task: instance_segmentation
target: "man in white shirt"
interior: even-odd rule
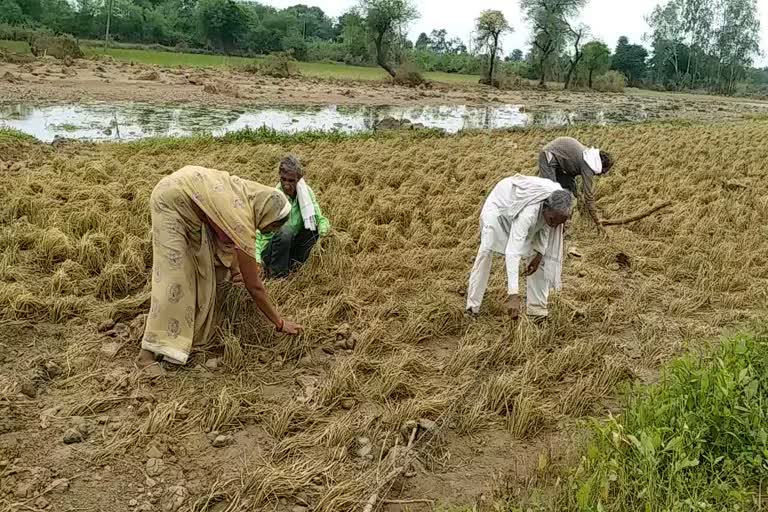
[[[481,231],[481,244],[470,277],[467,298],[467,310],[474,314],[478,313],[486,290],[490,274],[493,253],[505,255],[508,280],[508,308],[510,316],[514,319],[518,318],[521,308],[519,288],[519,266],[523,257],[531,257],[526,269],[527,283],[527,314],[534,317],[546,317],[549,291],[560,288],[563,256],[563,224],[570,218],[573,201],[573,195],[556,182],[544,178],[516,175],[499,181],[485,201],[480,217]]]

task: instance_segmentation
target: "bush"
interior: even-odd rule
[[[24,26],[19,26],[4,24],[0,24],[0,40],[21,41],[29,41],[32,37],[46,35],[53,36],[52,32],[46,29],[35,29]]]
[[[291,52],[277,52],[265,57],[264,59],[245,66],[243,69],[247,72],[278,78],[290,78],[300,76],[300,72],[298,68],[297,62],[293,57]]]
[[[416,87],[425,84],[426,80],[413,63],[405,62],[398,67],[395,74],[394,81],[396,84],[410,87]]]
[[[413,50],[408,55],[408,59],[415,63],[421,69],[428,72],[440,72],[470,74],[479,74],[483,67],[484,58],[467,54],[459,54],[437,53],[427,50]]]
[[[617,71],[609,71],[603,75],[599,76],[593,80],[593,89],[603,92],[623,92],[627,82],[626,77],[621,73]]]
[[[31,51],[36,57],[45,56],[51,56],[58,59],[71,58],[84,58],[84,54],[78,43],[72,36],[66,35],[54,36],[41,34],[43,35],[36,35],[30,38],[29,43]]]
[[[320,62],[324,61],[343,62],[347,54],[347,46],[343,43],[338,42],[316,41],[312,41],[307,44],[307,61],[312,62]]]
[[[742,336],[726,341],[712,357],[687,356],[668,367],[659,384],[647,388],[637,387],[631,394],[622,417],[594,425],[594,436],[573,481],[573,508],[580,510],[601,510],[607,512],[625,512],[641,510],[690,511],[715,511],[748,510],[768,469],[768,370],[768,339]]]
[[[504,72],[500,73],[496,80],[498,81],[497,88],[504,90],[519,90],[524,88],[526,84],[526,80],[522,77],[516,73],[512,72]]]

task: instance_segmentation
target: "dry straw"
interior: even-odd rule
[[[148,201],[154,182],[183,165],[197,163],[269,184],[276,182],[275,165],[282,154],[293,151],[306,161],[307,177],[335,228],[334,236],[321,242],[307,265],[288,280],[267,283],[280,312],[305,324],[306,334],[293,338],[278,336],[257,312],[243,287],[221,285],[216,312],[225,322],[209,349],[223,354],[224,367],[202,380],[175,373],[158,386],[163,397],[144,417],[134,418],[96,454],[102,460],[136,448],[147,437],[239,428],[253,421],[264,434],[257,463],[231,461],[241,476],[206,482],[211,494],[196,502],[200,511],[224,500],[228,510],[260,510],[303,493],[315,510],[361,510],[375,492],[379,505],[391,483],[383,478],[403,463],[388,457],[394,438],[404,447],[400,428],[411,420],[430,419],[462,435],[482,436],[489,429],[504,431],[511,438],[531,438],[558,428],[585,414],[600,413],[617,384],[635,374],[648,374],[678,351],[683,340],[703,338],[760,315],[767,305],[768,239],[762,231],[768,203],[762,187],[768,150],[755,142],[768,139],[768,125],[761,120],[707,125],[647,124],[609,128],[571,128],[564,132],[536,130],[440,138],[400,135],[348,140],[277,140],[270,144],[190,142],[25,148],[25,171],[0,175],[0,191],[6,199],[0,209],[0,321],[59,321],[82,319],[94,323],[108,318],[126,322],[149,309],[151,251]],[[583,216],[576,216],[568,232],[564,290],[553,296],[549,322],[538,326],[524,319],[513,325],[504,315],[505,275],[498,259],[481,316],[473,322],[463,316],[467,276],[478,246],[478,214],[485,196],[499,179],[515,172],[533,173],[538,149],[551,138],[564,133],[621,155],[621,163],[612,175],[598,180],[598,206],[607,218],[622,219],[667,201],[671,205],[642,220],[608,228],[609,238],[601,238]],[[92,397],[69,405],[108,408],[111,393],[100,390],[92,353],[99,343],[83,346],[84,336],[67,335],[68,381]],[[354,453],[360,435],[384,450],[368,464]],[[442,443],[417,437],[415,453],[428,455]],[[317,379],[312,396],[294,382],[299,376]]]

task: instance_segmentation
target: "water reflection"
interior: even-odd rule
[[[0,124],[20,130],[46,142],[62,137],[97,141],[110,140],[131,140],[156,136],[185,136],[203,133],[218,135],[246,128],[268,127],[284,132],[315,130],[353,132],[371,130],[384,118],[406,119],[430,128],[439,128],[451,133],[469,129],[494,129],[534,125],[545,126],[560,126],[581,123],[605,124],[630,120],[623,113],[599,111],[587,112],[573,112],[562,110],[529,113],[520,105],[473,106],[461,105],[393,106],[320,105],[310,106],[260,106],[232,108],[186,105],[166,105],[125,103],[113,104],[101,103],[37,105],[25,103],[0,103]]]

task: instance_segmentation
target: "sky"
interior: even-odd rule
[[[530,35],[530,30],[523,19],[518,0],[413,0],[422,16],[408,27],[410,38],[415,41],[421,32],[429,33],[434,29],[445,28],[450,37],[459,37],[466,43],[472,31],[475,20],[481,11],[487,9],[501,10],[514,29],[513,33],[505,37],[503,44],[504,52],[508,53],[517,48],[528,50]],[[642,39],[648,28],[644,18],[660,0],[591,0],[583,11],[580,21],[590,27],[592,38],[602,40],[611,47],[615,47],[616,42],[621,35],[626,35],[632,43],[643,43]],[[282,8],[301,3],[318,6],[331,16],[338,16],[353,6],[357,5],[357,0],[260,0],[262,3]],[[757,0],[761,24],[761,47],[768,51],[768,0]],[[763,56],[758,58],[757,63],[762,66],[768,66],[768,58]]]

